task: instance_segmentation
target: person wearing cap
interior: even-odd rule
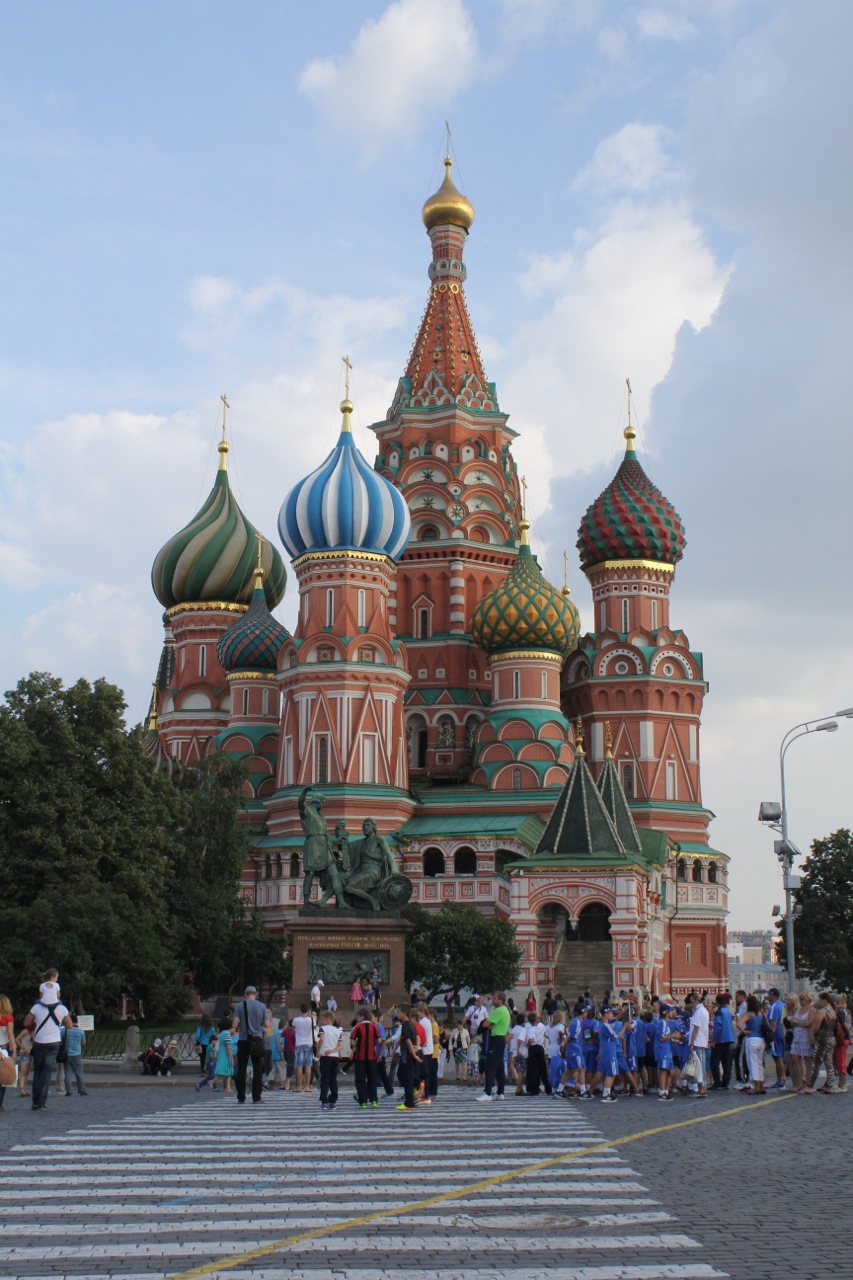
[[[244,999],[236,1004],[232,1025],[232,1034],[237,1033],[237,1047],[235,1080],[238,1103],[245,1103],[248,1061],[252,1060],[252,1101],[256,1104],[263,1101],[263,1067],[265,1048],[265,1033],[271,1029],[271,1016],[269,1010],[258,998],[257,988],[252,984],[245,988]]]
[[[315,1014],[319,1015],[321,1011],[322,990],[325,986],[323,979],[318,979],[312,987],[310,993],[310,998],[312,1009]]]
[[[771,1002],[766,1015],[768,1021],[773,1032],[773,1040],[769,1050],[776,1069],[776,1081],[770,1088],[774,1090],[784,1090],[786,1085],[786,1068],[783,1017],[783,1006],[778,988],[772,987],[767,991]]]

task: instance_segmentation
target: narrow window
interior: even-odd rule
[[[717,867],[716,863],[710,862],[708,865],[708,884],[717,884]]]
[[[512,790],[521,790],[521,770],[515,767],[512,771]]]
[[[360,627],[366,627],[366,590],[359,588],[357,602],[357,625]]]
[[[419,609],[419,638],[423,639],[428,638],[430,634],[429,625],[429,610],[425,608]]]
[[[677,879],[680,881],[686,881],[686,865],[683,858],[679,858],[677,862]]]
[[[622,632],[627,633],[630,629],[630,602],[627,598],[623,598],[621,606],[622,618]]]
[[[293,743],[293,738],[289,736],[285,738],[285,757],[284,780],[284,785],[293,785],[294,779],[294,766]]]
[[[206,645],[200,645],[198,655],[198,669],[200,678],[206,676]]]
[[[520,690],[520,672],[516,670],[513,673],[513,699],[519,700],[521,695]]]
[[[677,776],[676,765],[674,761],[668,761],[666,764],[666,799],[670,801],[677,801]]]
[[[334,627],[335,609],[334,589],[330,588],[326,590],[326,627]]]
[[[245,687],[242,691],[242,713],[244,717],[249,715],[249,690]]]
[[[373,735],[366,735],[363,740],[362,747],[363,756],[362,761],[362,783],[375,783],[375,739]]]
[[[627,799],[634,799],[634,770],[632,765],[628,764],[622,766],[622,788]]]
[[[317,738],[317,754],[316,758],[317,764],[316,772],[318,784],[322,785],[328,783],[328,741],[325,735]]]
[[[694,883],[702,883],[702,865],[701,861],[697,859],[693,864],[692,873],[692,879]]]
[[[262,695],[262,714],[266,717],[269,713],[269,690],[264,688]]]
[[[656,631],[658,628],[658,602],[654,599],[651,603],[651,627],[652,631]]]
[[[541,700],[547,700],[548,696],[548,687],[547,672],[543,671],[541,674]]]
[[[692,948],[690,943],[685,943],[685,958],[687,963],[690,964],[692,956]]]

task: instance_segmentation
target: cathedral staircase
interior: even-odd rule
[[[567,939],[560,947],[555,968],[555,990],[560,991],[571,1007],[585,989],[589,988],[594,1000],[600,1000],[605,991],[613,988],[612,941],[580,941]]]

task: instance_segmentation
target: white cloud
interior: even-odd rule
[[[574,179],[573,188],[578,191],[589,191],[601,197],[623,193],[643,194],[674,183],[680,175],[666,147],[672,138],[671,131],[658,125],[646,125],[635,122],[626,125],[615,133],[610,135],[599,144],[591,160]]]
[[[0,580],[4,585],[16,588],[35,587],[40,579],[40,571],[30,550],[4,542],[0,546]]]
[[[697,34],[697,28],[684,14],[676,9],[655,6],[651,8],[640,10],[636,16],[636,26],[641,38],[682,42]]]
[[[477,42],[474,26],[462,0],[395,0],[377,20],[366,19],[347,53],[340,57],[316,58],[305,64],[298,87],[315,105],[325,126],[336,134],[354,140],[364,155],[371,155],[380,139],[403,138],[415,131],[425,111],[446,109],[459,92],[470,84],[477,74]]]

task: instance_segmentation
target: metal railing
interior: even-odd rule
[[[84,1059],[89,1061],[112,1062],[120,1063],[126,1060],[128,1031],[126,1029],[87,1032],[83,1052]],[[174,1054],[178,1064],[185,1064],[197,1060],[197,1056],[194,1030],[184,1032],[159,1034],[167,1048],[173,1040],[177,1041],[177,1049]],[[150,1047],[153,1037],[144,1031],[140,1032],[138,1053]]]

